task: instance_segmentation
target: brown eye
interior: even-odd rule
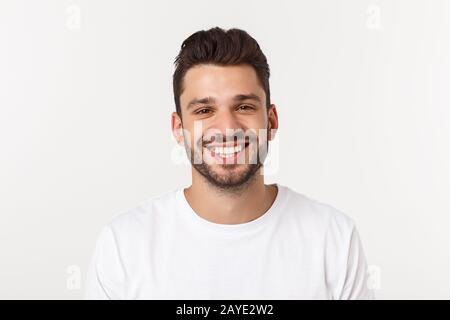
[[[242,110],[249,110],[253,109],[251,106],[247,105],[242,105],[237,109]]]
[[[205,114],[209,113],[210,110],[208,109],[203,108],[205,109],[201,109],[195,112],[197,114]]]

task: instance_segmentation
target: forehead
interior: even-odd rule
[[[260,83],[255,70],[249,65],[244,65],[222,66],[210,64],[202,64],[189,69],[185,75],[183,82],[184,90],[180,97],[181,106],[185,106],[192,98],[201,98],[207,96],[211,96],[223,101],[230,99],[238,94],[244,94],[253,93],[259,96],[263,102],[265,98],[265,93]]]

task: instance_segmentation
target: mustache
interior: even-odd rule
[[[233,135],[229,136],[220,135],[216,135],[206,138],[208,139],[201,138],[203,139],[199,139],[198,145],[201,146],[205,146],[214,142],[219,143],[236,142],[240,142],[244,143],[248,142],[252,139],[258,139],[257,135],[253,136],[253,135],[249,136],[242,132],[238,132],[240,133],[234,133]]]
[[[247,138],[237,139],[239,138],[233,137],[235,138],[223,139],[224,140],[220,139],[200,140],[198,144],[200,146],[206,147],[210,145],[214,145],[214,143],[217,143],[218,145],[223,144],[228,144],[232,142],[239,144],[246,144],[250,143],[251,139]]]

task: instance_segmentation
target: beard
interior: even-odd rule
[[[189,159],[193,167],[211,186],[220,191],[231,193],[240,193],[248,187],[255,178],[263,164],[268,152],[268,132],[266,138],[262,143],[266,144],[266,148],[263,148],[259,141],[259,137],[257,137],[256,142],[251,143],[242,151],[246,152],[249,151],[249,158],[254,159],[247,161],[250,163],[236,163],[210,164],[204,161],[203,152],[207,152],[204,148],[203,138],[197,142],[197,148],[192,149],[185,144],[186,152],[190,155]],[[266,151],[261,154],[260,150],[265,150]]]

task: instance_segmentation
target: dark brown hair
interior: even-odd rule
[[[268,63],[266,58],[255,39],[251,37],[248,33],[242,30],[234,28],[227,30],[217,27],[206,30],[196,32],[183,41],[180,51],[174,62],[175,66],[175,71],[173,75],[173,87],[176,111],[181,118],[180,96],[184,90],[183,79],[187,71],[194,66],[201,64],[233,65],[246,64],[252,66],[255,70],[258,78],[266,94],[266,107],[270,107],[270,93],[269,82],[270,72]]]

